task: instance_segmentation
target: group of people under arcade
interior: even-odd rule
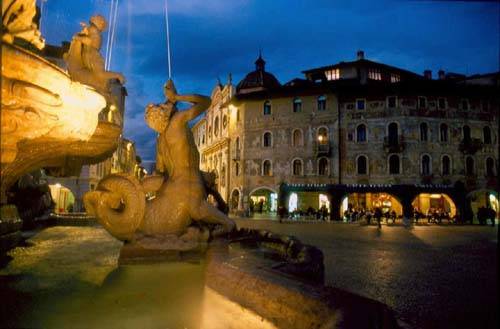
[[[427,211],[425,215],[416,207],[413,210],[412,219],[414,223],[418,224],[419,220],[424,220],[426,219],[428,223],[436,223],[440,224],[444,221],[456,223],[458,219],[457,216],[451,217],[450,213],[443,209],[430,207]]]
[[[378,207],[366,209],[361,207],[355,208],[351,204],[344,212],[343,220],[348,223],[360,221],[366,222],[370,226],[372,219],[376,222],[379,228],[381,227],[381,222],[385,219],[387,224],[391,223],[395,223],[397,219],[401,219],[403,217],[400,215],[398,216],[395,211],[388,208],[384,208]]]
[[[325,221],[329,220],[330,213],[326,205],[322,205],[318,210],[310,206],[305,210],[296,209],[290,212],[289,212],[287,208],[283,207],[278,207],[278,215],[281,222],[285,217],[291,220],[307,219],[314,220],[320,220]]]

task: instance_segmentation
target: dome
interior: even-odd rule
[[[274,75],[265,71],[265,62],[261,55],[256,61],[256,70],[247,74],[245,78],[239,82],[236,88],[236,93],[246,93],[266,89],[270,89],[280,87],[281,85]]]

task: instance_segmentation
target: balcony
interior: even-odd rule
[[[390,153],[400,153],[404,151],[404,139],[402,135],[399,135],[398,138],[394,138],[384,137],[384,143],[383,145],[385,152]]]
[[[483,148],[483,143],[480,139],[476,138],[472,138],[470,139],[465,139],[460,142],[459,147],[459,151],[465,154],[473,155]]]
[[[316,157],[326,156],[330,156],[331,152],[330,142],[326,141],[328,142],[315,142],[314,145],[314,153]]]

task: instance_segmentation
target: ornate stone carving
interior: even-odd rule
[[[45,43],[44,39],[42,38],[37,26],[33,21],[36,14],[36,0],[4,0],[2,3],[2,42],[13,44],[16,38],[24,40],[36,47],[36,48],[41,49],[44,47]]]
[[[64,58],[67,63],[69,72],[72,79],[91,86],[102,93],[109,93],[109,80],[115,79],[119,80],[122,85],[126,79],[119,73],[106,71],[104,60],[100,53],[100,50],[102,41],[101,34],[106,28],[106,21],[101,15],[95,15],[90,18],[89,25],[82,24],[82,30],[73,36],[68,52],[64,54]]]
[[[92,88],[72,81],[66,72],[42,58],[18,46],[2,43],[1,145],[1,190],[2,202],[5,202],[5,191],[23,174],[45,166],[58,167],[86,158],[85,163],[93,163],[116,148],[116,143],[121,131],[120,127],[104,123],[98,130],[98,114],[106,105],[105,99]]]
[[[164,175],[146,177],[142,183],[135,178],[121,175],[111,175],[103,179],[97,186],[97,191],[87,193],[84,198],[85,205],[88,212],[95,215],[103,226],[117,239],[132,242],[145,249],[187,250],[195,248],[202,241],[206,241],[208,236],[206,230],[191,226],[192,221],[223,225],[219,232],[230,232],[235,226],[234,222],[208,202],[204,179],[198,167],[199,156],[188,122],[200,114],[210,105],[210,98],[198,95],[178,95],[171,79],[164,88],[167,102],[157,105],[147,105],[145,118],[148,125],[159,134],[157,142],[157,171]],[[177,111],[176,101],[195,103],[192,108],[184,111]],[[146,193],[155,192],[156,197],[151,200],[146,200]]]

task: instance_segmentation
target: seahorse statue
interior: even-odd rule
[[[152,246],[158,248],[158,240],[169,238],[167,245],[176,239],[189,243],[204,236],[203,232],[197,232],[189,227],[195,221],[221,225],[222,229],[216,233],[229,232],[235,228],[234,222],[207,201],[206,182],[199,168],[199,155],[188,122],[198,116],[209,106],[210,98],[198,95],[178,95],[173,83],[170,79],[165,86],[167,102],[159,105],[147,105],[145,119],[149,126],[159,134],[157,142],[157,170],[164,175],[146,177],[142,182],[134,177],[123,175],[111,175],[103,179],[98,185],[96,191],[87,193],[84,198],[86,209],[97,217],[100,222],[112,235],[121,240],[142,243],[144,247]],[[176,101],[195,103],[190,109],[181,111],[176,108]],[[146,193],[155,192],[155,198],[146,202]],[[155,242],[148,245],[149,237],[158,238]]]

